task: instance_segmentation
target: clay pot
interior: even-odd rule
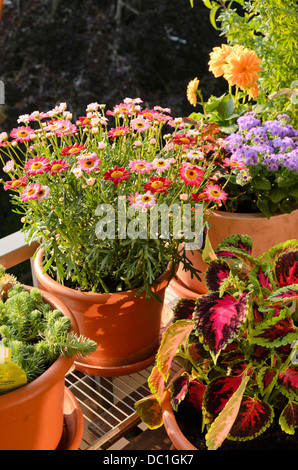
[[[152,297],[147,301],[145,293],[138,297],[135,295],[138,289],[116,293],[106,294],[83,292],[69,288],[58,283],[47,274],[43,274],[41,265],[43,257],[43,250],[38,250],[34,263],[34,269],[40,288],[46,291],[51,292],[62,300],[72,312],[78,324],[80,333],[98,343],[97,350],[88,357],[75,362],[76,369],[92,375],[111,376],[126,375],[145,368],[154,362],[159,340],[164,297],[168,281],[168,272],[164,273],[158,280],[152,290],[158,294],[160,302]]]
[[[249,235],[253,241],[253,256],[259,256],[273,246],[284,241],[297,238],[298,228],[298,208],[290,214],[283,214],[273,215],[269,220],[261,213],[244,214],[238,213],[231,213],[219,211],[215,211],[209,216],[208,221],[210,223],[209,236],[211,243],[214,249],[225,237],[235,234],[242,234]],[[197,298],[198,295],[207,293],[208,291],[204,282],[204,278],[208,265],[203,262],[200,252],[189,252],[188,256],[196,267],[201,271],[201,282],[195,278],[191,279],[190,272],[184,271],[182,265],[179,266],[177,272],[177,279],[173,279],[170,284],[171,288],[181,297],[190,298]]]
[[[43,374],[33,381],[26,385],[6,394],[0,396],[0,450],[55,450],[60,442],[63,433],[64,415],[65,375],[69,370],[75,359],[62,356],[60,356],[51,367],[48,368]],[[51,305],[52,309],[57,309],[63,312],[63,314],[71,318],[71,330],[78,333],[78,327],[74,318],[68,308],[64,306],[62,302],[46,292],[42,292],[44,300]],[[30,291],[33,287],[25,287]]]

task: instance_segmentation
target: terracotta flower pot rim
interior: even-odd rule
[[[54,292],[63,289],[64,295],[68,295],[80,299],[84,298],[94,302],[99,296],[106,302],[113,297],[113,304],[116,297],[123,298],[124,295],[131,296],[138,291],[140,287],[130,290],[123,291],[119,292],[103,293],[91,292],[80,291],[61,284],[56,281],[46,273],[43,273],[42,262],[44,252],[43,248],[38,248],[35,258],[34,263],[34,269],[37,277],[42,277],[47,280],[48,286],[52,288]],[[162,287],[163,282],[169,277],[171,262],[165,272],[156,279],[156,283],[152,287],[153,292],[158,292]]]
[[[219,217],[227,218],[232,219],[240,219],[244,220],[257,219],[266,219],[266,217],[263,213],[259,212],[251,213],[231,212],[228,212],[217,210],[215,210],[208,214],[208,218],[211,215]],[[279,213],[272,214],[270,218],[274,217],[275,218],[281,218],[286,215],[290,215],[286,213]],[[298,208],[295,208],[291,213],[296,211]]]

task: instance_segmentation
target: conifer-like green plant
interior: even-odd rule
[[[45,302],[41,293],[37,288],[32,288],[30,291],[13,276],[6,273],[4,268],[0,265],[0,345],[11,349],[11,361],[17,365],[25,372],[28,383],[38,377],[44,372],[62,355],[70,357],[84,357],[95,351],[97,344],[93,341],[70,331],[71,320],[60,311],[52,308],[49,304]]]

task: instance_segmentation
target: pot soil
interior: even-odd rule
[[[253,256],[259,256],[273,246],[284,241],[297,238],[298,228],[298,208],[290,214],[277,214],[268,219],[262,213],[253,213],[249,214],[239,213],[231,213],[220,211],[216,211],[212,212],[208,219],[210,225],[209,234],[209,239],[214,248],[226,237],[234,234],[242,234],[249,235],[253,241]],[[193,264],[200,272],[201,281],[191,277],[190,273],[183,270],[182,264],[178,268],[176,277],[171,281],[170,286],[180,297],[189,298],[197,298],[199,295],[208,293],[204,278],[208,265],[203,262],[200,252],[189,252],[188,255]]]
[[[65,381],[65,374],[69,371],[75,359],[61,356],[42,375],[28,384],[16,390],[0,396],[0,417],[1,422],[0,431],[0,450],[55,450],[60,442],[63,433],[64,415]],[[78,327],[76,322],[70,311],[61,301],[50,294],[42,291],[43,297],[46,302],[50,304],[53,309],[58,309],[71,319],[71,330],[78,334]],[[29,291],[33,287],[26,287]]]
[[[43,274],[42,270],[43,250],[38,250],[34,263],[34,270],[40,288],[59,297],[72,312],[77,322],[81,334],[95,341],[98,345],[97,350],[88,357],[75,361],[76,369],[91,375],[110,376],[126,375],[145,368],[153,363],[160,339],[160,332],[165,292],[168,282],[168,271],[159,277],[156,284],[152,289],[159,297],[161,302],[152,297],[147,301],[145,293],[138,297],[135,295],[138,289],[108,294],[104,294],[89,292],[83,292],[61,285],[47,274]]]

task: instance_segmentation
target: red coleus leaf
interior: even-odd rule
[[[211,381],[208,385],[205,394],[204,393],[203,406],[204,420],[207,425],[211,424],[225,406],[231,397],[241,384],[242,377],[238,375],[239,376],[225,376],[216,378]]]
[[[280,416],[279,421],[280,426],[283,431],[289,434],[295,434],[295,429],[298,425],[298,403],[293,402],[289,402],[285,407]]]
[[[291,366],[287,368],[287,370],[279,374],[278,378],[278,382],[280,387],[281,392],[290,399],[298,401],[298,370],[295,366]]]
[[[174,323],[178,320],[187,319],[191,319],[193,314],[194,309],[196,300],[192,299],[182,298],[183,299],[179,299],[176,305],[173,310],[173,314],[172,323]]]
[[[250,331],[250,339],[252,343],[262,346],[271,347],[276,347],[283,346],[297,339],[297,329],[294,324],[292,318],[288,316],[288,310],[281,310],[280,314],[269,319],[257,324],[255,328]]]
[[[243,397],[238,414],[229,434],[228,438],[234,440],[249,440],[255,438],[262,433],[269,427],[273,420],[274,414],[273,408],[269,404],[262,402],[259,398]]]
[[[204,394],[206,390],[206,385],[201,383],[198,379],[194,379],[189,383],[189,387],[188,392],[186,398],[188,402],[192,404],[194,408],[198,410],[202,410],[202,406]]]
[[[222,280],[228,277],[230,273],[230,268],[228,264],[223,260],[215,260],[210,263],[208,268],[206,272],[205,278],[208,290],[211,291],[219,291]]]
[[[171,396],[171,403],[174,410],[175,411],[177,411],[179,403],[184,399],[188,389],[189,380],[187,375],[182,375],[173,381],[171,389],[172,389]]]
[[[272,285],[270,280],[270,276],[259,266],[260,267],[256,268],[256,275],[257,279],[261,286],[261,287],[269,290],[272,291]]]
[[[194,331],[198,336],[202,338],[203,343],[208,345],[212,357],[215,363],[222,349],[226,347],[239,333],[246,319],[248,311],[248,297],[247,293],[242,293],[238,298],[226,293],[220,298],[218,291],[201,297],[197,301],[193,318],[195,325]]]
[[[258,384],[263,395],[264,393],[265,395],[267,388],[271,385],[272,381],[276,374],[275,370],[269,367],[263,367],[259,372],[257,378]]]
[[[298,251],[287,252],[282,254],[278,259],[275,266],[275,271],[277,280],[280,287],[287,286],[293,284],[298,284]]]

